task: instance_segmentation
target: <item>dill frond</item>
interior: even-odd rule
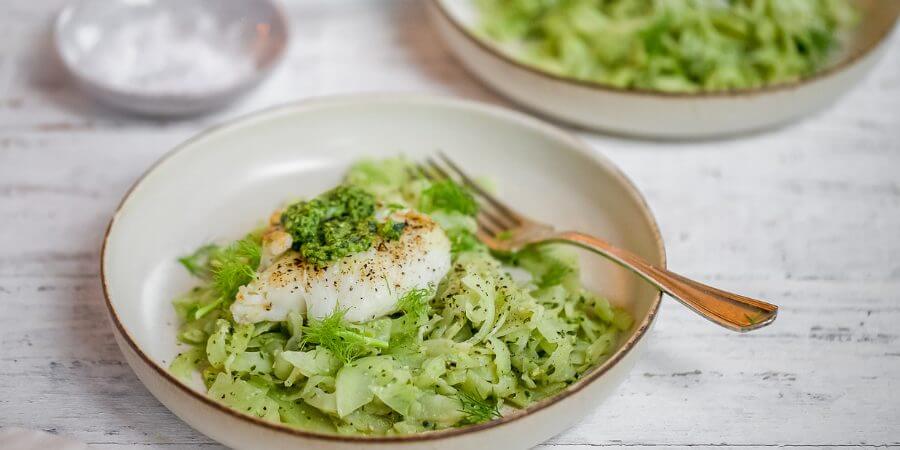
[[[449,179],[439,181],[435,182],[421,193],[419,208],[422,212],[429,213],[438,210],[442,210],[448,212],[457,212],[464,215],[473,216],[477,214],[478,210],[478,205],[471,193],[464,187]]]
[[[460,390],[456,393],[461,405],[460,410],[464,415],[464,421],[468,424],[474,424],[488,421],[502,416],[499,410],[499,404],[490,402],[486,399],[481,399],[476,396]]]
[[[211,276],[211,272],[209,266],[210,259],[220,250],[220,247],[214,244],[209,244],[200,247],[192,254],[181,257],[178,260],[192,276],[202,279],[207,279]]]
[[[209,264],[211,268],[213,283],[218,293],[225,302],[233,299],[237,293],[238,288],[251,282],[255,277],[261,254],[261,245],[251,238],[246,238],[233,243],[228,247],[216,253],[211,259]]]
[[[454,256],[462,252],[470,251],[483,246],[473,232],[460,228],[455,228],[446,231],[447,235],[451,242],[451,251]]]
[[[430,306],[429,301],[434,294],[434,290],[431,286],[427,288],[409,290],[398,302],[398,309],[406,315],[418,318],[425,316],[430,312]]]
[[[329,316],[321,320],[311,320],[308,325],[302,327],[303,339],[301,343],[301,347],[307,344],[316,344],[327,349],[344,363],[348,363],[364,355],[378,352],[380,349],[387,348],[388,343],[365,336],[343,320],[346,310],[337,310]]]
[[[255,278],[261,255],[261,247],[258,236],[251,234],[245,238],[235,242],[225,248],[212,244],[208,244],[197,249],[193,254],[182,257],[177,260],[194,276],[209,282],[208,287],[204,287],[204,295],[208,294],[212,298],[201,301],[194,301],[190,308],[183,307],[186,317],[191,316],[194,320],[199,319],[222,305],[230,302],[236,295],[239,287],[247,284]]]

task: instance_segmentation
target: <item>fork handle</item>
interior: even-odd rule
[[[746,332],[766,326],[775,320],[778,307],[769,303],[728,292],[699,283],[670,271],[653,266],[634,254],[613,245],[601,239],[578,232],[563,232],[557,234],[552,240],[571,243],[604,256],[633,271],[698,314],[726,328],[740,332]]]

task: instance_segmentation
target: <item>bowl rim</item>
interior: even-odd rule
[[[79,65],[74,63],[69,56],[63,49],[62,33],[64,28],[67,24],[65,20],[89,0],[73,0],[61,8],[53,19],[50,32],[53,47],[56,54],[68,73],[77,81],[112,95],[141,100],[168,101],[178,101],[206,99],[232,95],[260,83],[283,59],[291,40],[292,33],[288,14],[283,4],[277,0],[253,0],[259,3],[268,5],[274,13],[274,17],[284,31],[283,38],[279,40],[272,55],[249,76],[239,80],[232,84],[218,89],[203,92],[157,93],[149,93],[127,89],[116,85],[104,82],[81,69]]]
[[[604,93],[662,98],[699,99],[713,99],[746,97],[793,90],[829,77],[845,70],[859,62],[883,44],[892,33],[900,20],[900,7],[894,14],[891,25],[886,27],[879,35],[865,46],[857,50],[834,64],[812,74],[794,80],[752,88],[693,92],[672,92],[643,88],[622,88],[596,81],[585,80],[559,75],[522,62],[500,49],[497,45],[480,38],[468,27],[459,21],[456,16],[449,12],[445,5],[446,0],[430,0],[430,5],[440,18],[451,25],[457,32],[480,49],[514,68],[522,70],[551,82],[559,82],[570,86],[585,88]]]
[[[568,132],[520,112],[485,103],[430,94],[388,93],[349,94],[314,97],[265,108],[227,121],[209,128],[175,146],[147,169],[126,192],[114,211],[104,234],[100,255],[100,276],[106,308],[117,333],[136,355],[162,379],[205,405],[240,420],[278,432],[309,439],[336,442],[404,443],[428,441],[454,437],[497,427],[531,415],[577,393],[599,379],[626,356],[648,332],[658,313],[662,298],[662,291],[655,295],[648,312],[625,342],[603,363],[593,368],[583,377],[556,394],[498,419],[469,426],[404,435],[385,436],[344,435],[311,431],[264,420],[238,411],[216,402],[178,379],[143,351],[121,321],[111,300],[106,269],[108,245],[118,218],[136,190],[140,188],[147,177],[164,164],[196,143],[219,134],[242,128],[283,115],[336,106],[387,103],[461,110],[476,114],[484,114],[531,129],[562,143],[606,170],[631,194],[648,224],[661,260],[660,268],[666,268],[666,254],[662,236],[655,218],[644,197],[628,177],[611,161]]]

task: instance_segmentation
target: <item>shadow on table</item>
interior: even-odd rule
[[[114,118],[113,111],[109,110],[96,102],[78,90],[65,68],[53,45],[53,31],[52,22],[48,22],[37,36],[28,43],[31,48],[26,53],[28,58],[22,63],[22,68],[27,79],[28,87],[40,94],[44,99],[59,106],[68,112],[110,119]]]
[[[399,5],[393,9],[393,19],[398,36],[395,42],[406,51],[410,59],[423,74],[448,89],[451,93],[466,98],[496,104],[501,106],[512,107],[511,103],[480,82],[474,75],[470,74],[445,46],[427,16],[426,2],[413,1]]]

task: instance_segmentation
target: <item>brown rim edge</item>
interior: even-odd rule
[[[619,88],[607,84],[558,75],[521,62],[493,45],[479,38],[467,27],[446,10],[443,0],[431,0],[431,4],[442,17],[447,22],[468,40],[484,51],[517,68],[546,79],[580,87],[611,93],[624,95],[633,94],[652,97],[667,98],[697,98],[701,99],[743,97],[767,93],[791,90],[819,80],[850,67],[880,46],[893,31],[900,16],[900,12],[896,13],[892,24],[866,46],[841,60],[837,63],[813,74],[793,81],[773,84],[752,89],[734,89],[718,91],[703,91],[694,93],[680,92],[670,92],[639,88]]]
[[[180,381],[143,352],[125,328],[111,303],[105,270],[106,251],[110,234],[121,210],[146,177],[162,164],[195,142],[231,127],[244,124],[252,119],[281,111],[287,111],[301,107],[327,106],[334,100],[403,102],[414,104],[416,99],[425,99],[448,106],[464,107],[525,121],[545,132],[549,131],[557,137],[563,138],[580,153],[609,170],[618,178],[639,203],[648,222],[661,258],[662,268],[666,267],[666,256],[664,243],[655,218],[644,197],[629,178],[612,162],[590,148],[568,132],[522,113],[497,106],[475,101],[454,99],[433,95],[411,95],[407,93],[388,96],[383,94],[339,95],[316,97],[262,109],[211,127],[181,143],[165,154],[145,171],[126,192],[114,211],[105,231],[100,256],[100,275],[105,303],[110,318],[122,338],[141,360],[155,371],[161,378],[202,403],[230,416],[271,430],[309,439],[338,442],[359,442],[396,443],[429,441],[457,436],[500,426],[544,409],[580,391],[598,379],[625,357],[646,334],[658,313],[663,294],[658,292],[647,315],[617,351],[600,365],[592,369],[582,378],[555,395],[501,418],[475,425],[408,435],[390,436],[359,436],[312,432],[264,420],[255,416],[247,415],[218,403]]]

